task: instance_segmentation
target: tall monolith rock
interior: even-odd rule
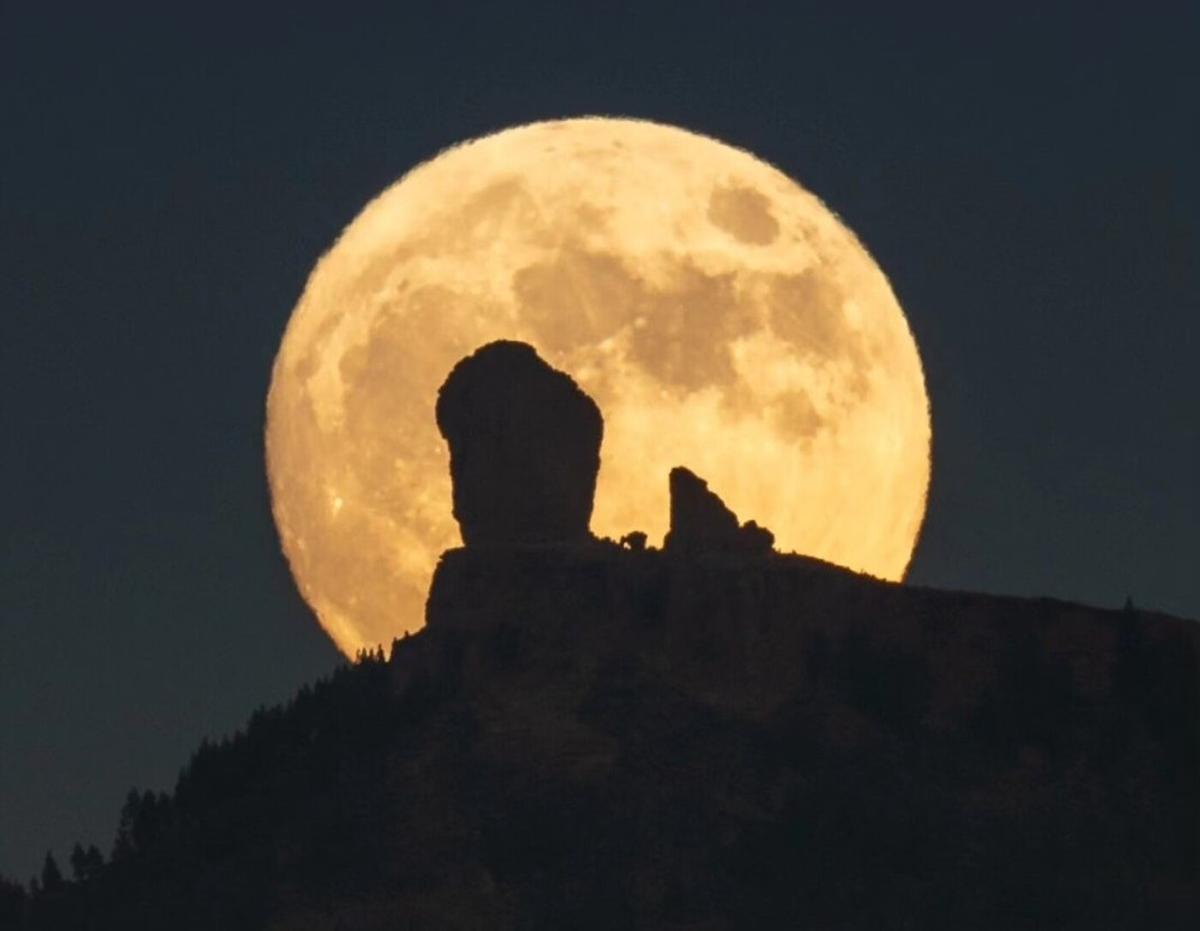
[[[584,542],[590,538],[589,526],[600,459],[603,420],[596,404],[568,375],[551,367],[526,343],[499,340],[482,347],[456,365],[439,391],[436,409],[438,427],[450,446],[454,514],[467,546]]]

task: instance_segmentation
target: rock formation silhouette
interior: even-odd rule
[[[520,343],[495,343],[458,364],[441,392],[437,418],[451,445],[456,511],[469,545],[444,552],[427,603],[427,626],[299,694],[287,707],[255,712],[242,734],[198,749],[171,793],[130,792],[108,863],[79,849],[68,881],[51,859],[31,891],[0,878],[0,931],[310,929],[472,931],[817,928],[845,931],[911,928],[1193,929],[1200,909],[1200,625],[1134,608],[1112,611],[1061,602],[939,591],[888,583],[802,556],[770,553],[770,531],[739,521],[699,477],[683,468],[671,472],[671,530],[665,551],[645,547],[644,533],[584,545],[598,463],[600,415],[581,390]]]
[[[569,376],[547,365],[527,343],[499,341],[485,345],[456,365],[439,391],[436,409],[437,426],[450,445],[454,513],[466,544],[537,544],[583,542],[590,538],[589,525],[598,470],[603,421],[597,405]]]
[[[752,521],[740,525],[737,517],[714,492],[709,489],[706,482],[684,467],[675,467],[669,474],[670,502],[670,528],[665,541],[665,548],[670,552],[696,553],[711,552],[762,554],[770,552],[774,541],[774,533]]]

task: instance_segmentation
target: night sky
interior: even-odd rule
[[[1197,116],[1200,15],[1157,5],[1068,4],[1057,13],[987,19],[977,10],[771,17],[730,4],[701,13],[684,4],[581,14],[573,3],[548,5],[542,13],[448,5],[378,19],[332,3],[323,15],[221,13],[215,4],[187,4],[204,15],[81,13],[3,2],[0,11],[0,272],[4,551],[0,572],[0,872],[26,880],[49,847],[63,860],[76,838],[109,849],[122,799],[131,786],[168,790],[200,738],[234,731],[257,705],[281,701],[340,660],[295,593],[270,521],[261,434],[271,359],[312,264],[369,199],[409,168],[455,142],[534,119],[594,113],[637,116],[680,125],[751,150],[817,193],[855,230],[890,277],[921,349],[934,417],[933,479],[927,520],[909,578],[915,584],[1063,598],[1116,607],[1130,594],[1139,606],[1200,618],[1200,437]]]

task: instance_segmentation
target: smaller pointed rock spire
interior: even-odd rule
[[[750,521],[740,525],[737,517],[707,485],[705,481],[686,468],[676,466],[669,474],[670,500],[670,528],[664,544],[666,551],[687,553],[708,552],[763,554],[771,552],[774,541],[773,532]]]

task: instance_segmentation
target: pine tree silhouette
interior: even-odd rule
[[[41,888],[45,894],[50,895],[57,893],[62,889],[64,880],[60,869],[51,852],[48,851],[45,857],[41,873]]]

